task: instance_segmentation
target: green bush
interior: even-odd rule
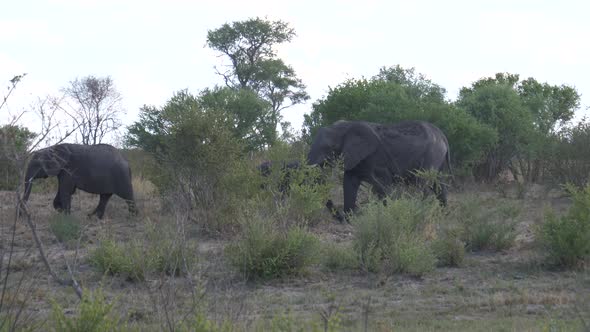
[[[108,304],[105,297],[101,290],[97,290],[93,292],[85,291],[78,309],[76,315],[72,317],[66,317],[63,309],[57,302],[53,301],[52,308],[52,330],[61,332],[64,331],[81,332],[122,331],[126,330],[125,324],[121,324],[121,318],[116,316],[112,313],[113,303]]]
[[[90,262],[104,274],[125,276],[124,277],[131,281],[140,281],[144,280],[144,273],[143,266],[137,261],[133,262],[133,252],[135,248],[134,244],[129,243],[126,245],[114,241],[110,239],[105,239],[100,242],[98,247],[90,253]]]
[[[307,165],[304,158],[298,158],[301,166],[297,169],[283,169],[283,161],[273,162],[269,175],[265,177],[261,176],[264,189],[261,193],[263,200],[266,204],[265,209],[277,212],[284,219],[296,220],[297,219],[303,220],[305,224],[316,223],[321,220],[322,214],[325,210],[325,203],[328,199],[329,193],[332,183],[323,180],[324,177],[320,168]]]
[[[572,198],[573,203],[566,215],[559,218],[551,211],[547,213],[544,221],[538,230],[538,239],[543,248],[547,253],[549,262],[558,266],[569,268],[580,266],[587,262],[590,257],[590,184],[582,189],[578,189],[572,184],[568,184],[566,187]]]
[[[461,239],[461,229],[455,225],[443,225],[447,222],[445,220],[439,229],[436,240],[433,243],[432,247],[435,253],[437,260],[437,265],[439,266],[458,267],[462,265],[465,255],[465,243]]]
[[[27,150],[31,142],[36,136],[25,127],[10,125],[0,126],[0,190],[15,190],[19,184],[20,176],[20,172],[23,166]]]
[[[226,248],[226,253],[232,265],[242,272],[246,278],[251,279],[261,278],[268,279],[301,273],[316,260],[319,247],[319,240],[312,234],[299,226],[292,226],[285,229],[280,229],[275,221],[268,218],[259,217],[250,218],[243,226],[242,237],[235,244],[231,244]]]
[[[146,237],[139,236],[124,243],[118,242],[108,239],[101,241],[98,247],[90,255],[90,262],[103,273],[113,275],[120,275],[131,281],[143,281],[149,273],[172,275],[188,274],[195,264],[194,248],[183,241],[181,237],[168,228],[148,223]]]
[[[451,208],[450,222],[456,222],[461,230],[460,240],[464,242],[467,250],[472,251],[488,250],[499,251],[510,248],[514,243],[516,236],[516,230],[517,218],[520,213],[520,208],[510,201],[497,199],[483,200],[479,198],[468,198],[459,202]]]
[[[68,243],[79,238],[81,234],[81,230],[80,221],[75,217],[71,215],[60,214],[53,215],[49,221],[49,226],[51,231],[56,237],[59,241],[64,243]]]
[[[548,178],[559,184],[571,183],[581,188],[587,185],[590,178],[590,150],[587,148],[590,144],[590,122],[585,118],[574,126],[568,127],[563,127],[553,138],[550,145],[545,147],[549,155],[546,161],[547,167]]]
[[[354,243],[354,248],[359,258],[361,267],[372,272],[381,271],[406,273],[418,276],[422,275],[432,270],[437,262],[431,247],[432,240],[436,235],[436,226],[441,221],[442,210],[438,202],[432,197],[425,200],[413,198],[406,194],[397,200],[387,199],[385,207],[381,200],[374,200],[362,208],[359,214],[352,216],[352,222],[355,228]]]
[[[324,248],[322,256],[323,264],[327,269],[332,270],[348,270],[357,269],[359,266],[359,261],[356,253],[351,246],[329,243]]]
[[[196,312],[193,316],[188,319],[180,324],[175,330],[183,332],[185,331],[188,332],[228,332],[235,331],[236,327],[229,321],[225,321],[220,324],[206,317],[206,315],[201,312]]]
[[[250,184],[235,178],[235,174],[242,175],[243,166],[244,142],[235,136],[235,117],[222,109],[204,107],[202,99],[185,91],[179,91],[162,107],[145,106],[140,111],[140,120],[128,128],[127,145],[140,148],[153,155],[156,162],[156,171],[148,173],[149,179],[170,202],[167,207],[190,213],[190,217],[205,229],[212,232],[220,232],[233,227],[234,216],[241,210],[241,204],[236,204],[235,197],[248,194],[252,191],[243,190],[242,184]]]

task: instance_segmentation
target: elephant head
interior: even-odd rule
[[[328,127],[320,128],[312,144],[308,157],[308,164],[324,166],[323,165],[332,161],[335,156],[343,155],[345,170],[350,170],[354,168],[361,162],[377,150],[380,140],[378,134],[368,124],[361,122],[339,121]]]
[[[32,182],[34,179],[45,178],[52,176],[56,176],[64,169],[70,158],[70,152],[65,148],[57,146],[39,150],[34,152],[28,164],[25,179],[25,191],[23,199],[26,202],[29,198],[32,187]]]

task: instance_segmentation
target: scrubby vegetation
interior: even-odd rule
[[[362,268],[371,272],[387,271],[389,273],[400,272],[418,276],[433,270],[436,262],[436,258],[430,246],[435,230],[441,219],[441,209],[438,203],[433,200],[423,201],[408,197],[402,197],[396,200],[387,200],[385,205],[378,200],[366,205],[358,216],[353,217],[352,223],[355,227],[355,233],[353,247],[358,256]]]
[[[109,303],[100,289],[91,293],[87,292],[83,297],[76,313],[73,317],[68,317],[64,314],[64,310],[57,302],[53,302],[52,313],[52,326],[54,331],[66,331],[70,332],[79,331],[89,332],[108,331],[123,331],[127,330],[122,320],[113,310],[114,303]]]
[[[297,225],[280,227],[274,219],[254,217],[244,222],[241,238],[235,243],[227,247],[227,254],[232,265],[236,268],[248,279],[254,279],[259,278],[266,279],[303,273],[317,258],[319,246],[318,239],[311,233]]]
[[[49,221],[49,226],[51,231],[60,242],[66,243],[70,243],[75,240],[77,240],[81,234],[81,228],[80,221],[76,218],[70,215],[56,214]]]
[[[454,208],[452,216],[461,231],[459,235],[461,240],[466,244],[466,248],[471,251],[492,250],[498,251],[510,248],[513,244],[516,236],[516,230],[517,220],[520,210],[514,202],[495,199],[486,201],[478,198],[470,198],[462,202],[458,202]]]
[[[491,321],[491,329],[550,328],[554,326],[584,327],[590,303],[582,296],[588,296],[588,261],[590,257],[590,157],[587,153],[590,133],[587,121],[570,122],[581,101],[577,90],[566,85],[555,86],[503,72],[466,85],[455,102],[448,100],[445,89],[414,70],[396,66],[382,69],[372,78],[351,78],[330,89],[327,95],[315,101],[300,133],[292,130],[281,116],[281,110],[309,99],[302,81],[273,51],[273,45],[290,41],[296,34],[285,22],[254,19],[225,25],[208,33],[206,45],[237,61],[223,74],[227,86],[204,88],[200,92],[178,91],[163,105],[146,105],[140,109],[139,119],[126,129],[123,150],[131,165],[136,199],[142,210],[138,217],[122,217],[122,202],[114,198],[104,220],[86,219],[79,212],[97,200],[80,199],[70,215],[53,214],[50,204],[58,185],[53,178],[36,187],[26,213],[12,211],[13,193],[1,198],[2,240],[0,247],[0,331],[15,330],[30,299],[38,306],[52,298],[51,319],[29,324],[42,330],[77,331],[128,330],[234,331],[247,330],[303,330],[478,329],[480,324],[474,318]],[[317,129],[341,119],[387,123],[410,119],[428,120],[443,129],[450,142],[453,174],[417,171],[422,187],[400,185],[385,201],[371,196],[366,188],[359,194],[359,210],[350,217],[350,223],[337,223],[326,206],[342,207],[342,167],[337,159],[331,169],[306,165],[306,153]],[[22,183],[22,163],[36,134],[12,124],[0,127],[0,190],[16,190]],[[452,188],[446,208],[425,192],[442,181]],[[32,274],[42,269],[56,264],[50,275],[64,287],[53,290],[37,287],[53,283]],[[558,201],[568,212],[550,209],[541,219],[535,213],[541,203]],[[229,47],[265,40],[254,56],[246,57],[243,47]],[[99,291],[80,290],[98,281],[110,297]],[[262,174],[257,168],[263,160],[273,162],[268,174]],[[63,289],[70,286],[82,299],[66,309],[74,297]],[[557,273],[544,267],[555,266],[580,274]],[[547,189],[543,195],[525,191],[537,185]],[[503,198],[484,189],[490,187],[503,188]],[[14,216],[24,216],[30,221],[26,229]],[[504,318],[531,317],[510,325]],[[300,167],[286,168],[284,164],[298,160]],[[537,266],[539,257],[545,257],[550,264]],[[516,198],[507,194],[516,186]],[[563,191],[558,185],[571,182]],[[39,254],[31,254],[34,243]],[[67,283],[59,277],[68,274]]]
[[[150,275],[157,275],[162,274],[176,276],[191,273],[196,263],[196,258],[194,254],[194,248],[187,244],[181,233],[177,233],[170,225],[156,225],[148,222],[145,234],[138,234],[124,242],[117,241],[108,237],[101,239],[100,243],[90,254],[90,262],[103,274],[120,276],[130,281],[143,281]]]
[[[586,185],[583,189],[579,189],[572,184],[565,187],[572,196],[573,204],[565,215],[560,217],[556,216],[554,212],[550,210],[546,214],[545,219],[538,231],[539,241],[547,254],[547,258],[551,264],[555,264],[561,267],[570,268],[582,267],[587,264],[590,258],[590,185]]]

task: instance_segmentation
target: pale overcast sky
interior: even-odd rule
[[[174,92],[185,88],[194,93],[222,82],[212,68],[223,63],[215,52],[205,47],[207,30],[219,28],[222,24],[257,17],[287,21],[298,35],[293,41],[280,47],[279,56],[294,68],[308,88],[311,99],[307,104],[285,110],[283,116],[299,130],[305,112],[309,112],[314,101],[326,95],[327,91],[347,78],[372,77],[384,66],[412,67],[448,90],[448,99],[454,100],[460,88],[480,78],[503,72],[520,74],[521,78],[533,77],[542,82],[573,85],[582,95],[581,115],[590,104],[590,1],[517,1],[434,1],[375,1],[367,0],[347,1],[323,0],[275,1],[117,0],[3,0],[0,6],[0,81],[6,82],[16,74],[28,73],[0,117],[0,124],[5,120],[7,112],[17,112],[39,96],[54,94],[76,77],[110,75],[124,98],[125,124],[135,122],[140,107],[145,104],[161,106]],[[32,119],[25,125],[34,126]]]

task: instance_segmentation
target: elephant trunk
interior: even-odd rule
[[[34,167],[32,166],[34,165],[29,165],[25,177],[24,185],[24,189],[23,202],[27,202],[29,198],[31,192],[33,179],[37,178],[38,176],[39,170]]]
[[[31,180],[30,178],[25,180],[25,186],[24,191],[23,200],[25,203],[27,202],[31,192],[32,186],[32,178]]]

